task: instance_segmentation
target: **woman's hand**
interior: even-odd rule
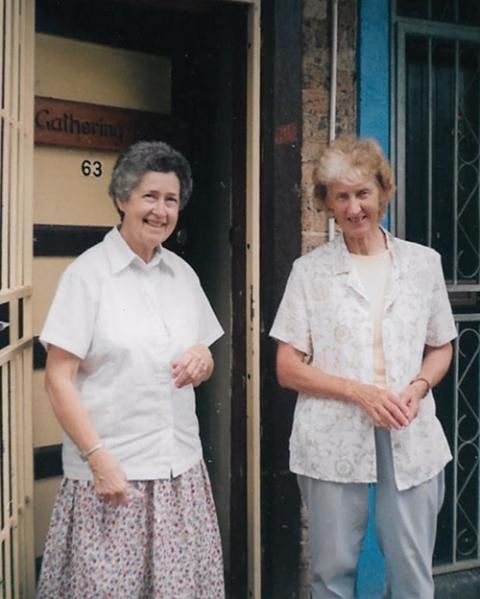
[[[129,486],[125,474],[120,465],[106,448],[102,448],[91,455],[88,462],[93,475],[94,487],[95,491],[100,497],[113,506],[127,505],[129,501]]]
[[[400,429],[410,424],[411,418],[411,410],[401,398],[387,389],[383,389],[374,385],[355,382],[351,391],[350,396],[353,401],[370,416],[375,426],[387,429]]]
[[[197,345],[190,348],[178,359],[172,365],[172,376],[175,386],[178,388],[191,384],[197,386],[209,378],[213,371],[214,362],[210,351],[207,346]]]
[[[425,395],[426,390],[428,390],[424,381],[420,380],[411,382],[399,395],[399,401],[408,409],[410,422],[414,420],[417,416],[419,411],[420,401]]]

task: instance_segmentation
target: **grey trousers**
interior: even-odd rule
[[[401,492],[395,486],[389,431],[376,428],[376,441],[378,480],[376,485],[375,522],[378,540],[386,562],[387,582],[391,599],[434,599],[434,588],[432,574],[432,558],[436,534],[437,518],[444,496],[444,472],[420,485]],[[333,483],[299,475],[297,477],[302,497],[308,509],[309,536],[312,561],[312,599],[354,599],[357,564],[368,521],[368,484],[358,483]]]

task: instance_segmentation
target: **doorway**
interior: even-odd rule
[[[131,2],[124,0],[58,2],[54,0],[37,0],[36,7],[36,95],[50,102],[62,101],[80,110],[87,104],[136,114],[145,125],[138,127],[137,138],[162,138],[184,152],[193,168],[194,190],[191,201],[183,211],[176,232],[167,245],[193,265],[226,333],[212,348],[217,368],[211,381],[198,390],[197,406],[205,459],[211,478],[223,542],[228,596],[239,597],[246,595],[246,471],[245,332],[246,93],[247,13],[244,4],[215,2]],[[106,191],[112,166],[119,150],[46,141],[42,131],[38,132],[35,153],[34,222],[34,335],[38,335],[60,272],[82,251],[99,240],[118,221]],[[49,514],[61,473],[60,454],[60,432],[51,415],[43,388],[44,356],[37,340],[34,359],[35,453],[35,496],[36,556],[40,559]],[[122,78],[110,76],[122,64]],[[46,121],[38,117],[37,122],[46,129]]]

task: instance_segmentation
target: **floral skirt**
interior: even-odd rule
[[[143,498],[132,499],[127,506],[112,507],[97,496],[90,481],[63,479],[54,507],[45,547],[41,574],[36,599],[224,599],[224,591],[222,554],[215,508],[206,467],[203,460],[185,473],[173,479],[144,481],[130,481],[131,486],[143,492]]]

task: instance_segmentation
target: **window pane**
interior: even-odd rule
[[[479,0],[459,0],[459,23],[467,25],[480,26],[480,4]]]
[[[455,4],[456,0],[432,0],[432,19],[438,21],[455,22]]]
[[[428,40],[415,36],[408,36],[406,44],[406,130],[405,134],[406,142],[406,238],[424,244],[428,244],[427,210],[428,184],[428,121],[426,117],[428,110]]]
[[[397,14],[400,16],[422,18],[428,18],[428,0],[397,0]]]

